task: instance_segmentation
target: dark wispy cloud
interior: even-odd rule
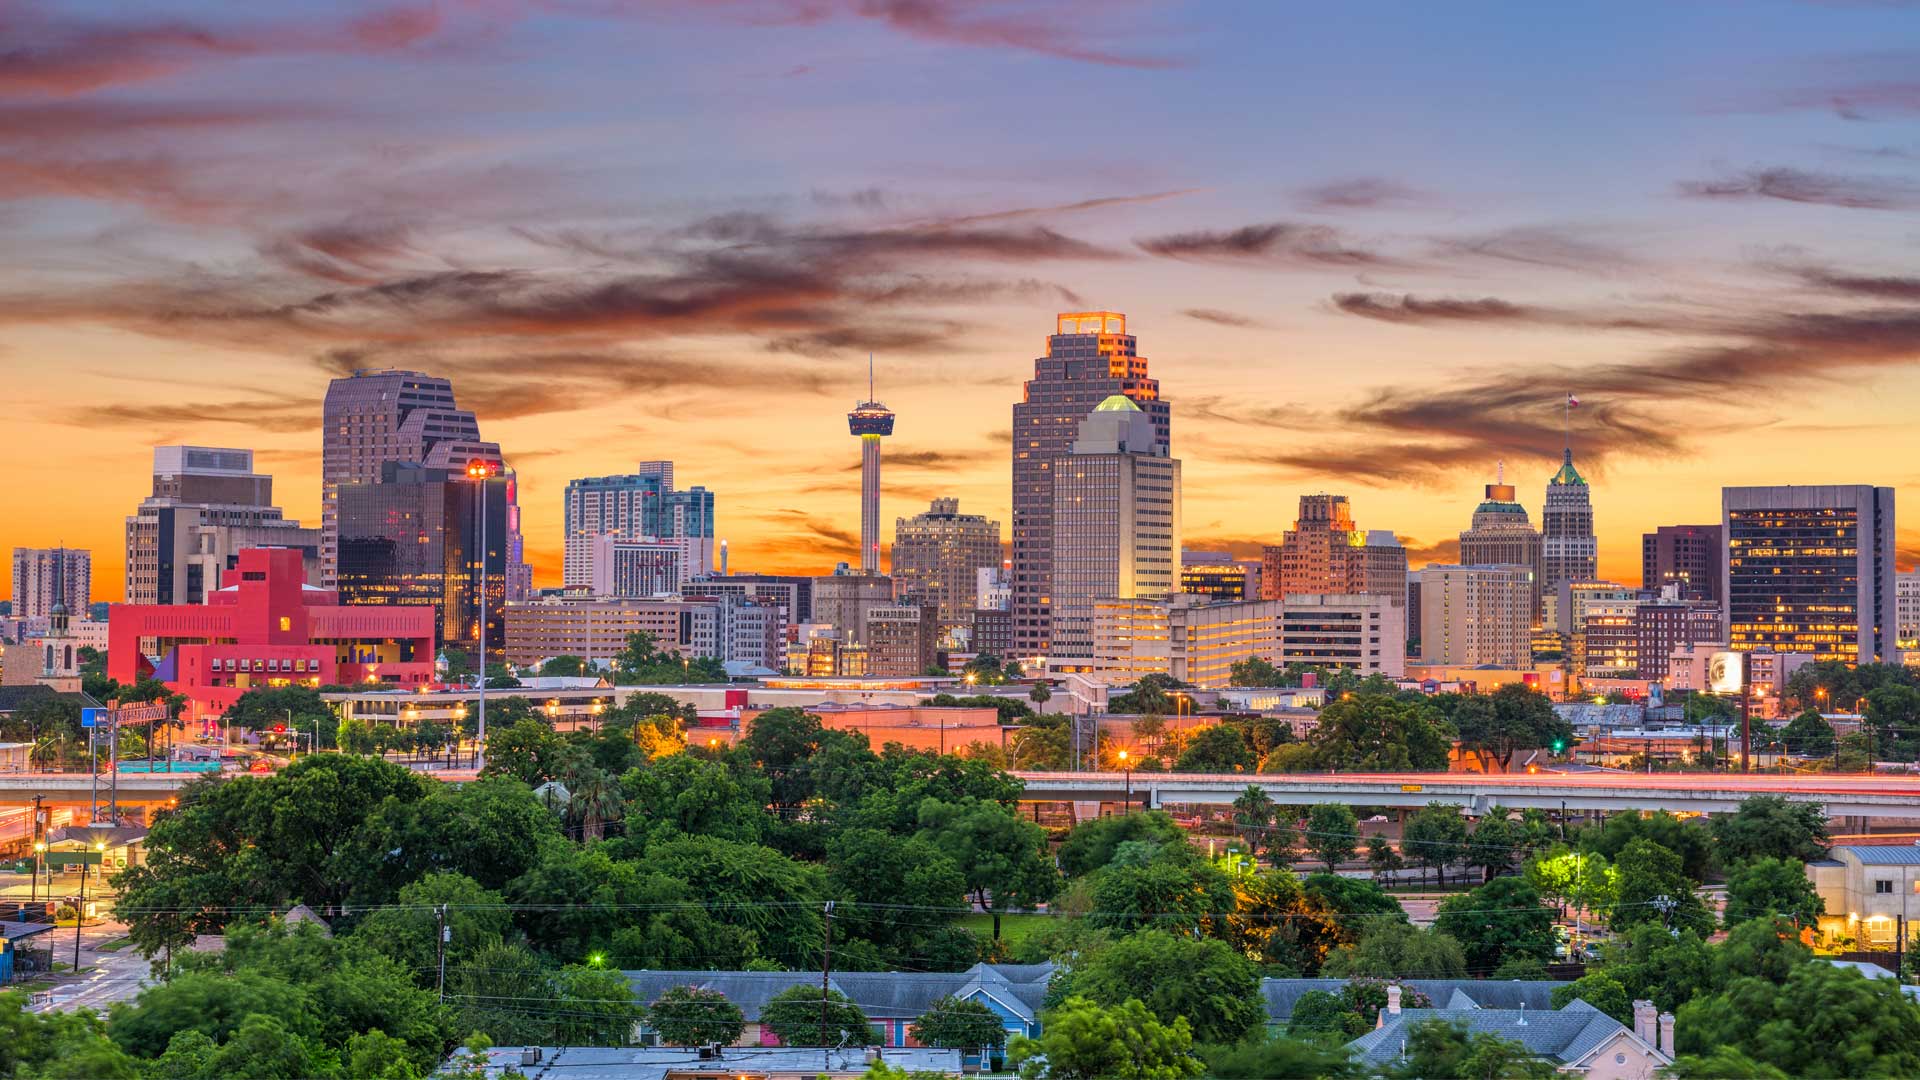
[[[1189,552],[1224,552],[1236,559],[1260,559],[1266,544],[1276,542],[1277,538],[1273,539],[1230,536],[1203,533],[1199,535],[1188,535],[1183,542],[1184,549]],[[1215,522],[1212,526],[1216,527],[1221,523]]]
[[[1859,298],[1920,303],[1920,276],[1876,275],[1842,271],[1829,267],[1801,266],[1789,271],[1805,283],[1826,291]]]
[[[1255,328],[1263,326],[1262,322],[1252,317],[1225,310],[1212,308],[1188,308],[1181,310],[1180,314],[1192,319],[1224,326],[1240,328]]]
[[[1332,304],[1342,312],[1375,320],[1400,323],[1461,322],[1523,322],[1540,321],[1544,311],[1493,297],[1471,298],[1421,298],[1408,294],[1400,295],[1381,293],[1338,293],[1331,298]]]
[[[87,428],[130,428],[141,431],[174,430],[206,424],[237,425],[279,433],[309,432],[320,427],[320,417],[310,397],[264,397],[168,404],[127,403],[107,403],[72,409],[55,415],[61,422]]]
[[[1152,255],[1181,260],[1343,268],[1359,270],[1400,266],[1399,260],[1355,244],[1331,226],[1275,222],[1247,226],[1231,230],[1199,230],[1148,237],[1135,241],[1140,248]]]
[[[1684,196],[1707,199],[1761,199],[1858,209],[1905,210],[1920,207],[1920,184],[1901,178],[1852,176],[1781,167],[1749,170],[1713,180],[1682,181],[1677,188]]]
[[[1111,3],[1090,3],[1083,0],[840,0],[780,0],[793,18],[814,22],[840,13],[878,22],[907,36],[940,43],[1027,51],[1079,62],[1140,69],[1161,69],[1180,66],[1173,58],[1131,51],[1107,42],[1121,29],[1120,10]]]
[[[373,286],[405,262],[421,256],[406,225],[390,222],[354,221],[311,227],[292,231],[261,244],[259,251],[264,258],[307,276],[344,285]]]
[[[754,515],[788,534],[785,539],[796,546],[809,544],[816,545],[821,541],[834,545],[844,552],[850,550],[856,552],[860,549],[860,538],[833,520],[804,510],[789,508],[782,508]]]
[[[1194,188],[1179,189],[1119,196],[1106,196],[1044,206],[1022,207],[1004,210],[984,212],[939,219],[938,223],[949,225],[973,224],[1083,212],[1122,206],[1150,204],[1194,193],[1202,189]]]
[[[1618,273],[1638,267],[1642,262],[1614,243],[1596,238],[1591,229],[1565,226],[1525,226],[1472,235],[1443,238],[1433,242],[1433,258],[1446,261],[1482,260],[1531,268],[1549,268],[1585,273]]]
[[[1456,562],[1459,558],[1460,546],[1458,537],[1447,537],[1428,542],[1409,537],[1398,537],[1406,549],[1409,566],[1431,564],[1448,564]]]
[[[1421,205],[1432,201],[1429,196],[1397,181],[1378,177],[1358,177],[1328,182],[1303,189],[1297,194],[1303,209],[1320,212],[1375,209]]]

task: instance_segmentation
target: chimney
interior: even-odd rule
[[[1402,989],[1398,984],[1387,986],[1387,1001],[1386,1012],[1397,1015],[1401,1012]]]
[[[1633,1014],[1633,1030],[1635,1035],[1650,1045],[1658,1047],[1657,1012],[1652,1002],[1647,1000],[1636,1000],[1632,1002]]]
[[[1676,1052],[1674,1043],[1675,1017],[1671,1012],[1660,1014],[1658,1018],[1658,1028],[1660,1040],[1657,1048],[1670,1057],[1675,1056]]]

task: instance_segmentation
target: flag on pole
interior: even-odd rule
[[[1570,393],[1567,397],[1566,404],[1568,408],[1578,407],[1580,403],[1576,395]]]

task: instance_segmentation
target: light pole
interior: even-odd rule
[[[1122,767],[1125,780],[1125,792],[1123,804],[1123,815],[1131,815],[1131,771],[1128,751],[1123,749],[1117,752],[1117,758]]]
[[[36,839],[33,844],[34,864],[30,896],[30,904],[38,904],[37,883],[44,864],[44,854],[47,848],[46,841]],[[51,879],[49,879],[49,891],[51,895]]]
[[[487,659],[486,655],[488,550],[487,545],[487,496],[488,482],[494,471],[493,463],[476,459],[467,466],[467,476],[476,481],[479,489],[478,512],[479,522],[479,580],[477,592],[478,630],[478,648],[477,671],[478,702],[475,764],[476,772],[485,766]]]

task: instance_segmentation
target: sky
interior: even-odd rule
[[[445,375],[519,474],[528,552],[540,584],[559,583],[561,495],[567,480],[672,458],[681,484],[713,488],[734,569],[818,573],[858,556],[858,446],[845,427],[874,355],[878,394],[900,417],[886,448],[883,519],[913,514],[939,495],[1008,522],[1010,410],[1060,310],[1121,310],[1173,409],[1173,453],[1185,463],[1187,547],[1252,553],[1288,528],[1301,493],[1348,493],[1360,526],[1397,532],[1418,565],[1445,560],[1500,463],[1537,521],[1573,392],[1572,450],[1592,486],[1603,576],[1638,581],[1640,534],[1658,525],[1717,522],[1722,484],[1858,483],[1912,487],[1920,353],[1920,6],[1900,2],[1296,3],[1122,0],[468,0],[464,3],[11,3],[0,19],[0,369],[8,405],[0,452],[0,544],[91,547],[96,600],[121,598],[123,521],[147,492],[153,444],[251,447],[289,515],[318,523],[321,401],[329,379],[360,367],[408,367]],[[1920,528],[1905,528],[1901,565],[1920,551]]]

